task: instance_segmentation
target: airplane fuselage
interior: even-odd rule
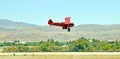
[[[65,22],[54,22],[50,19],[48,22],[49,25],[52,26],[59,26],[63,28],[61,29],[68,29],[68,32],[70,32],[70,27],[73,27],[74,25],[75,24],[70,22],[70,17],[66,17],[65,20]]]

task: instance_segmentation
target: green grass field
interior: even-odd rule
[[[26,53],[20,53],[16,54],[16,53],[14,54],[10,53],[12,54],[7,53],[7,54],[2,53],[4,54],[1,53],[0,55],[0,59],[120,59],[120,53],[114,54],[116,53],[110,53],[112,54],[108,53],[69,53],[65,52],[67,53],[36,53],[32,54],[34,53],[30,53],[24,54]]]

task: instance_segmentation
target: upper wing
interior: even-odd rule
[[[70,17],[65,17],[65,24],[70,24]]]

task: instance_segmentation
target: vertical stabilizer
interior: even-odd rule
[[[53,22],[51,19],[49,19],[48,23],[50,26]]]

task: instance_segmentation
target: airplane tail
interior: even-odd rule
[[[70,17],[65,17],[65,24],[70,24]]]
[[[49,19],[48,23],[50,26],[53,22],[51,19]]]

